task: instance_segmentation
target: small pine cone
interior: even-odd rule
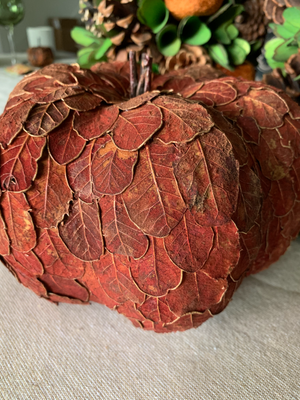
[[[286,8],[293,7],[299,7],[300,5],[300,1],[298,0],[264,0],[264,11],[267,18],[271,20],[277,24],[283,24],[284,20],[283,16],[283,12]]]
[[[246,0],[243,5],[245,9],[243,13],[236,17],[235,21],[235,25],[240,32],[240,36],[249,42],[265,38],[266,30],[269,20],[263,12],[264,0]]]
[[[201,66],[209,64],[213,64],[212,63],[211,59],[204,48],[200,46],[193,46],[184,44],[176,55],[171,57],[167,57],[162,60],[159,66],[160,73],[163,74],[170,71],[176,70],[181,68],[185,68],[191,65],[196,66]]]

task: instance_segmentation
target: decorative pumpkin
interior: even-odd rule
[[[21,283],[49,301],[86,304],[92,301],[101,303],[125,315],[137,326],[158,332],[185,330],[199,325],[224,309],[245,275],[262,270],[280,257],[300,229],[300,107],[285,95],[266,85],[228,77],[211,80],[200,68],[192,68],[156,78],[150,92],[150,65],[145,61],[138,81],[132,56],[131,63],[98,64],[92,70],[82,70],[76,65],[51,65],[24,78],[12,92],[0,121],[1,164],[0,168],[1,200],[0,253],[5,264]]]
[[[187,1],[177,0],[165,0],[165,4],[171,13],[176,19],[180,20],[186,17],[193,16],[208,16],[213,14],[218,11],[222,4],[224,0],[191,0]]]

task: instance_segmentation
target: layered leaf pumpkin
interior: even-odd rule
[[[12,92],[0,121],[1,164],[0,169],[1,196],[0,253],[4,263],[22,284],[49,301],[86,304],[92,301],[101,303],[125,315],[137,326],[158,332],[185,330],[199,325],[224,309],[244,277],[267,267],[283,254],[300,229],[300,107],[286,95],[262,83],[245,81],[227,77],[217,79],[198,67],[158,77],[153,81],[153,90],[130,99],[129,63],[103,64],[93,66],[93,71],[81,69],[76,65],[53,64],[24,78]]]

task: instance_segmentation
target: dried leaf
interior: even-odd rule
[[[34,225],[30,213],[29,214],[30,208],[23,193],[4,192],[2,196],[1,205],[3,215],[7,228],[8,237],[10,238],[12,248],[23,253],[27,253],[35,247],[36,243],[36,234]]]
[[[33,101],[40,104],[53,103],[53,102],[66,99],[66,98],[76,96],[85,92],[83,88],[77,87],[70,87],[52,86],[54,87],[47,88],[44,90],[35,92],[33,97],[32,100]]]
[[[190,98],[193,100],[200,101],[209,106],[215,106],[216,104],[219,106],[225,105],[232,102],[236,99],[237,93],[233,86],[225,82],[221,82],[217,80],[213,81],[207,82]]]
[[[33,107],[33,103],[30,101],[26,101],[15,107],[4,112],[0,117],[0,124],[1,128],[0,133],[0,145],[4,148],[9,145],[22,129],[23,124],[26,120],[31,109]]]
[[[72,96],[66,97],[63,100],[64,102],[70,109],[83,112],[91,110],[97,107],[102,103],[102,99],[101,99],[93,94],[85,91],[84,93],[80,93]]]
[[[48,274],[44,274],[43,276],[39,278],[46,288],[49,294],[56,294],[60,296],[67,297],[71,299],[80,300],[80,302],[89,302],[89,293],[87,289],[76,281],[77,280],[62,278],[63,277],[53,276]],[[53,298],[54,301],[56,301],[57,298]]]
[[[54,78],[55,80],[63,85],[76,85],[78,82],[76,78],[73,73],[74,72],[79,68],[72,66],[74,65],[60,64],[52,64],[47,66],[46,66],[39,72],[44,76]]]
[[[107,253],[98,261],[92,263],[96,274],[101,283],[101,284],[107,295],[115,301],[121,304],[129,300],[139,303],[144,302],[144,295],[135,285],[130,275],[129,269],[130,263],[126,257],[109,253]]]
[[[186,88],[191,86],[191,85],[195,84],[195,82],[193,78],[189,76],[175,76],[173,77],[163,84],[163,89],[166,90],[173,90],[175,94],[176,93],[182,93]]]
[[[58,223],[64,218],[64,216],[68,211],[68,205],[72,198],[72,192],[69,187],[66,176],[66,167],[58,164],[49,156],[40,162],[38,174],[32,186],[26,193],[31,209],[32,207],[33,216],[36,226],[42,228],[48,228],[57,227]]]
[[[125,111],[126,111],[137,108],[150,101],[156,97],[160,95],[160,91],[156,90],[157,91],[146,92],[127,101],[120,103],[117,105],[120,110]]]
[[[80,136],[86,140],[96,139],[104,134],[110,129],[117,119],[119,114],[118,106],[110,106],[108,107],[99,107],[93,110],[88,111],[83,113],[75,113],[73,126],[76,131]]]
[[[121,197],[119,196],[106,196],[101,198],[99,202],[101,211],[101,217],[106,248],[112,253],[128,256],[138,259],[144,256],[148,248],[148,239],[132,222],[129,218]]]
[[[22,131],[18,136],[5,150],[1,150],[1,159],[0,176],[1,188],[5,190],[21,192],[27,190],[31,185],[36,176],[38,167],[36,162],[40,159],[44,147],[46,143],[46,138],[34,138],[28,135],[26,132]]]
[[[36,136],[46,136],[50,132],[57,127],[68,117],[70,110],[63,101],[58,101],[48,104],[36,105],[32,108],[30,112],[24,125],[24,130],[31,135]]]
[[[227,289],[227,279],[216,279],[212,278],[208,275],[200,270],[200,271],[193,273],[184,273],[181,285],[175,290],[170,291],[167,295],[166,299],[171,311],[179,317],[187,313],[195,311],[203,312],[221,301]]]
[[[187,100],[169,96],[160,96],[153,101],[162,111],[164,124],[157,137],[165,144],[176,143],[185,143],[190,141],[198,135],[208,132],[214,124],[210,116],[205,108],[199,104],[186,102]]]
[[[182,219],[178,224],[165,239],[165,246],[168,254],[172,261],[180,268],[188,272],[195,272],[203,267],[210,255],[213,244],[214,233],[211,227],[203,227],[195,223],[194,219],[189,210],[187,210]]]
[[[44,273],[44,269],[42,264],[33,251],[27,253],[23,253],[12,249],[11,254],[6,258],[9,263],[13,266],[14,270],[21,272],[24,274],[35,276],[39,276]]]
[[[174,175],[173,166],[176,156],[176,150],[174,146],[167,146],[159,143],[153,143],[140,150],[139,161],[136,167],[135,175],[132,183],[123,194],[124,202],[130,218],[144,233],[157,237],[166,237],[182,218],[186,208],[186,206],[182,198]]]
[[[189,98],[195,94],[198,90],[200,90],[203,85],[203,82],[196,82],[192,84],[183,88],[180,92],[183,97],[185,98]]]
[[[238,188],[239,166],[233,155],[231,144],[223,133],[214,127],[209,133],[197,139],[187,146],[186,150],[179,159],[175,170],[175,174],[178,181],[180,190],[197,223],[204,226],[217,226],[229,222],[236,207],[238,194]]]
[[[133,261],[129,264],[132,277],[140,290],[150,296],[162,296],[168,293],[169,290],[177,288],[181,284],[182,276],[182,272],[170,259],[165,249],[163,239],[150,237],[150,246],[145,256],[139,260]]]
[[[260,127],[265,128],[274,128],[282,126],[283,122],[283,115],[290,111],[285,102],[276,92],[268,90],[264,90],[251,89],[248,94],[239,99],[238,102],[239,106],[243,109],[243,116],[256,118],[255,119]]]
[[[122,193],[131,183],[133,178],[133,170],[138,158],[137,152],[130,152],[119,150],[108,135],[104,136],[104,137],[97,139],[95,143],[98,147],[97,151],[95,151],[92,163],[92,177],[94,186],[93,189],[95,195],[113,195]]]
[[[116,122],[112,128],[112,133],[114,142],[119,149],[133,151],[138,149],[146,143],[162,125],[162,115],[159,108],[152,104],[145,104],[133,110],[121,112]]]
[[[75,257],[68,249],[59,236],[57,229],[43,229],[40,233],[37,245],[34,250],[34,251],[43,264],[46,273],[55,276],[73,279],[82,277],[85,270],[85,263]]]
[[[7,232],[7,228],[5,223],[3,219],[1,209],[0,211],[0,255],[5,256],[10,254],[10,241]]]
[[[73,127],[73,115],[71,114],[64,122],[64,123],[52,131],[49,137],[49,150],[54,160],[59,164],[64,165],[69,163],[77,158],[81,153],[85,147],[86,141],[77,134]]]
[[[275,214],[276,216],[281,217],[285,216],[291,211],[294,206],[296,199],[296,194],[294,190],[294,185],[292,179],[288,177],[286,177],[277,181],[273,181],[269,195],[270,195]]]
[[[101,85],[91,85],[89,89],[92,90],[93,94],[103,100],[107,103],[112,104],[118,104],[127,100],[127,97],[125,98],[118,92],[112,88],[108,87],[104,87]]]
[[[67,176],[69,184],[72,189],[75,193],[75,197],[79,197],[79,198],[87,203],[92,203],[94,196],[92,192],[92,180],[91,169],[93,154],[95,151],[95,140],[94,140],[87,144],[85,148],[79,157],[75,160],[67,165]]]
[[[143,315],[147,319],[152,321],[155,323],[162,322],[165,324],[172,323],[179,318],[173,313],[171,311],[166,303],[162,300],[163,298],[148,297],[146,300],[138,309]]]
[[[69,214],[59,226],[59,234],[62,239],[71,252],[73,254],[78,258],[84,261],[91,261],[98,260],[103,253],[103,242],[99,212],[97,203],[87,204],[78,199],[74,201],[70,209]]]
[[[283,147],[291,149],[290,150],[290,157],[293,158],[292,155],[296,158],[300,157],[300,121],[298,120],[293,120],[290,116],[286,116],[284,119],[284,125],[279,128],[277,128],[278,131],[281,139],[281,143]]]
[[[210,318],[212,317],[212,314],[208,310],[203,313],[196,313],[198,312],[189,313],[179,318],[173,323],[166,325],[166,330],[175,332],[178,331],[184,331],[188,329],[195,328],[199,327],[201,325]]]
[[[280,225],[281,223],[282,230],[281,235],[290,240],[294,239],[298,236],[299,232],[300,220],[300,202],[296,201],[292,210],[285,216],[280,219]]]

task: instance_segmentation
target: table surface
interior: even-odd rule
[[[53,400],[109,399],[118,400],[219,400],[223,399],[254,400],[300,400],[300,239],[297,239],[278,262],[262,273],[247,278],[236,293],[232,301],[224,312],[208,321],[199,328],[180,333],[157,334],[134,328],[126,318],[102,305],[79,306],[64,304],[56,306],[40,298],[19,284],[4,266],[0,265],[1,296],[0,305],[0,400],[38,399]],[[9,93],[19,78],[10,76],[0,69],[0,113],[3,109]]]

